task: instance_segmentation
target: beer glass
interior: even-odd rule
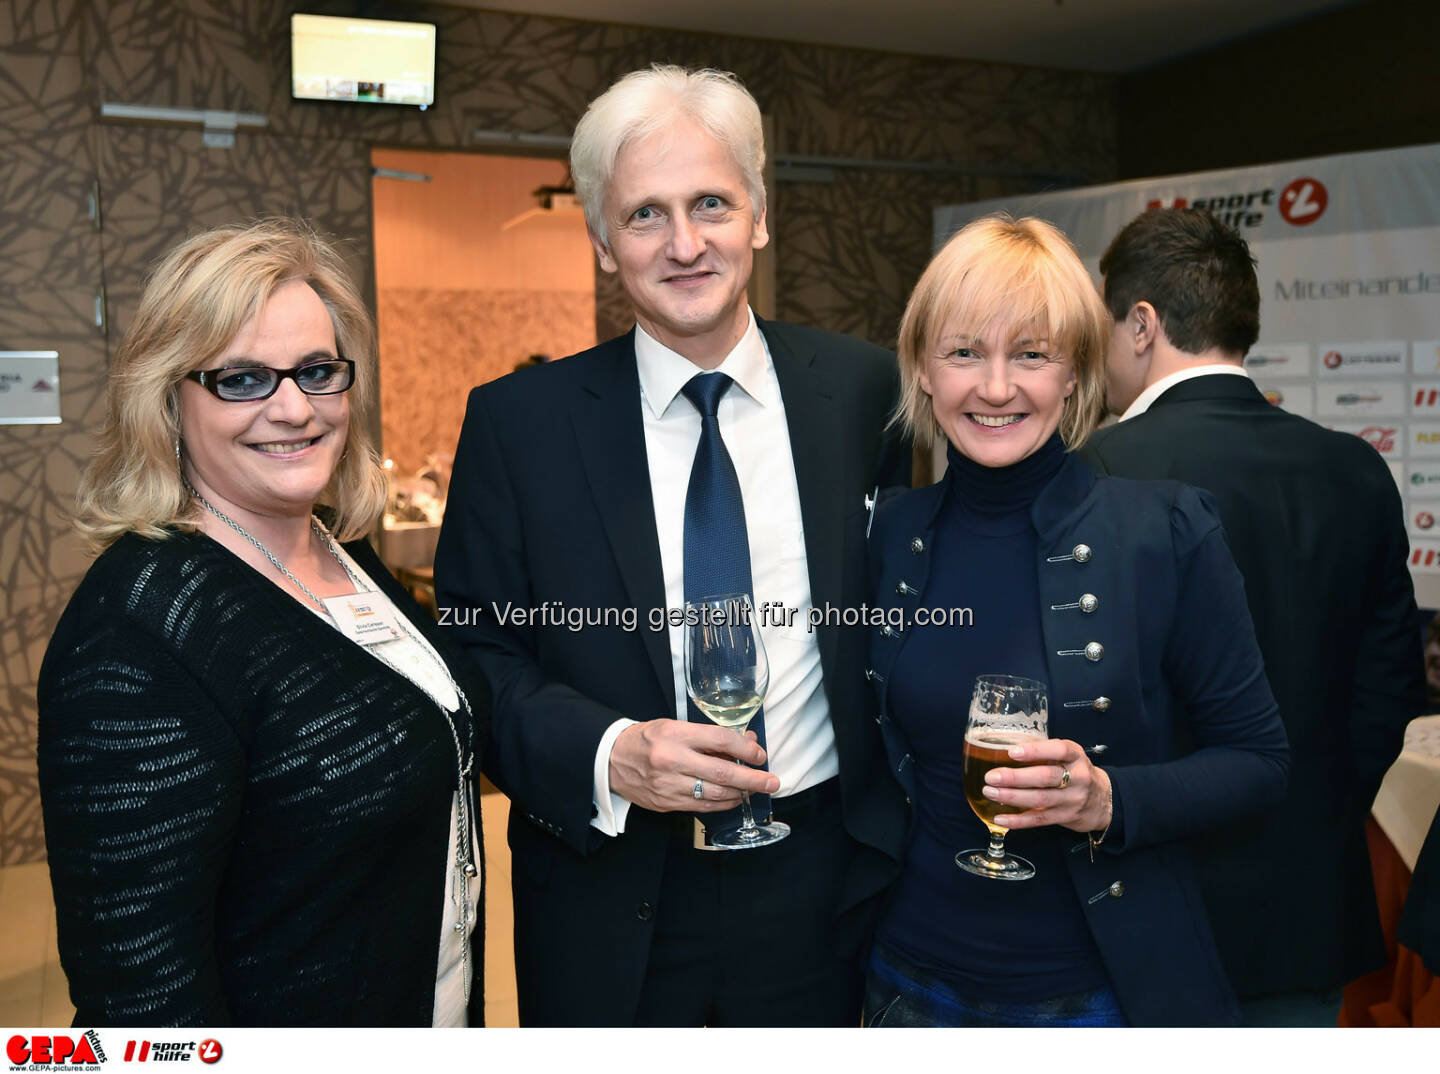
[[[1029,766],[1009,758],[1008,749],[1019,744],[1048,738],[1048,704],[1045,684],[1031,679],[1005,675],[981,675],[976,680],[969,710],[963,748],[963,779],[968,804],[989,830],[989,848],[963,851],[954,858],[960,869],[978,876],[1006,880],[1026,880],[1036,875],[1034,865],[1022,857],[1005,853],[1004,840],[1008,830],[994,823],[997,815],[1024,811],[989,799],[983,793],[986,775],[992,768]]]
[[[685,602],[684,664],[687,693],[700,711],[719,726],[731,728],[741,735],[762,704],[768,685],[768,663],[750,595],[740,593]],[[765,846],[788,837],[791,829],[779,820],[757,826],[751,809],[749,793],[742,791],[742,825],[738,830],[714,834],[711,839],[713,846],[734,850]]]

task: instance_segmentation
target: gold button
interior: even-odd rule
[[[1080,563],[1084,563],[1089,561],[1092,555],[1092,549],[1087,545],[1081,543],[1073,547],[1072,554],[1076,562]]]
[[[1092,704],[1094,709],[1101,712],[1105,712],[1109,710],[1111,706],[1111,699],[1105,696],[1095,698]]]
[[[912,539],[910,546],[913,553],[918,554],[924,552],[924,541],[917,537]]]
[[[1124,895],[1125,891],[1125,887],[1124,883],[1120,881],[1116,881],[1109,886],[1109,893],[1113,896],[1118,898]]]
[[[1104,654],[1104,648],[1101,643],[1092,641],[1085,646],[1084,651],[1085,658],[1092,662],[1099,662],[1102,658]]]
[[[1092,594],[1086,593],[1081,596],[1079,600],[1080,610],[1084,613],[1090,613],[1094,612],[1098,605],[1098,598]]]

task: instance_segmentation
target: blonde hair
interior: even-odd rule
[[[691,119],[729,149],[745,180],[756,221],[766,206],[763,172],[765,157],[762,119],[757,103],[733,73],[708,68],[692,71],[676,65],[657,65],[625,75],[592,102],[574,130],[570,153],[572,177],[589,226],[602,243],[608,243],[608,231],[603,212],[604,197],[620,150],[628,143],[668,130],[680,119]]]
[[[1013,326],[1035,325],[1059,353],[1071,359],[1077,385],[1064,403],[1059,431],[1068,449],[1079,448],[1099,424],[1104,408],[1104,364],[1111,321],[1100,295],[1069,240],[1055,226],[1033,217],[1015,219],[1004,213],[978,218],[956,233],[932,259],[911,296],[900,323],[898,347],[902,391],[893,423],[904,426],[925,449],[944,436],[935,420],[931,400],[920,384],[921,368],[939,345],[938,334],[958,322],[970,336],[978,336],[1002,319]]]
[[[355,381],[351,389],[346,449],[322,497],[335,511],[333,529],[341,540],[352,540],[370,531],[383,509],[387,490],[368,420],[378,394],[376,337],[373,322],[337,250],[298,221],[270,218],[251,225],[218,228],[190,238],[168,254],[151,273],[133,319],[113,358],[107,389],[107,410],[96,452],[81,479],[77,497],[77,528],[97,552],[129,532],[160,540],[173,528],[193,529],[195,506],[182,480],[177,458],[180,430],[179,386],[185,374],[215,359],[282,284],[301,279],[311,286],[329,312],[339,353],[355,363]]]

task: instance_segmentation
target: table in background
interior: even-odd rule
[[[1340,1020],[1341,1026],[1440,1026],[1440,981],[1425,968],[1418,955],[1396,942],[1396,931],[1418,855],[1440,803],[1440,714],[1418,718],[1407,727],[1403,751],[1387,773],[1366,826],[1382,926],[1390,956],[1389,965],[1346,986]]]

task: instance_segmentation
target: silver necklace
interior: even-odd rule
[[[285,577],[322,610],[327,610],[323,601],[291,572],[267,547],[238,523],[209,502],[186,478],[182,478],[187,490],[202,506],[235,531],[251,544]],[[312,514],[311,521],[311,531],[325,543],[331,554],[354,580],[349,570],[326,539],[328,535],[320,526],[319,521]]]
[[[463,747],[451,713],[425,689],[439,710],[450,732],[456,753],[457,786],[456,793],[456,839],[455,858],[458,906],[458,919],[454,929],[460,936],[466,1002],[471,996],[470,932],[473,923],[470,914],[469,881],[478,875],[470,829],[473,815],[472,785],[474,717],[468,697],[450,672],[445,662],[423,635],[405,629],[405,634],[420,645],[446,677],[463,705],[467,718],[467,740]],[[187,491],[206,509],[248,541],[283,575],[329,617],[329,610],[324,601],[306,586],[258,539],[208,501],[187,479],[182,477]],[[332,536],[313,514],[310,527],[360,593],[372,591],[342,557]],[[410,678],[378,646],[361,646],[401,677]]]

